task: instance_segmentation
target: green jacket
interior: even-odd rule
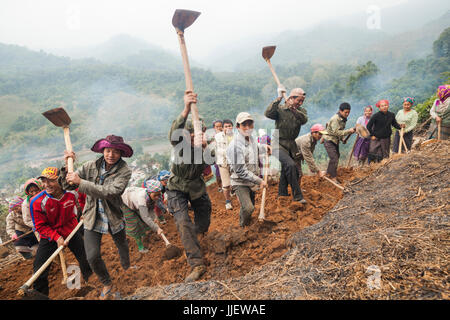
[[[183,154],[183,150],[175,150],[179,153],[175,152],[175,160],[172,164],[171,169],[171,175],[168,181],[167,188],[169,190],[174,190],[189,194],[190,199],[193,200],[197,199],[206,193],[206,186],[202,174],[207,165],[203,156],[203,150],[198,150],[195,152],[202,152],[201,163],[197,164],[194,163],[194,148],[190,146],[191,150],[190,163],[185,163],[181,161]],[[173,122],[169,134],[169,140],[174,147],[184,140],[180,137],[179,141],[172,141],[171,138],[174,131],[178,129],[185,129],[186,121],[187,119],[180,114]],[[213,157],[214,153],[208,145],[206,153],[210,152]],[[190,136],[185,135],[183,139],[188,139],[190,144]],[[182,163],[176,164],[177,160]]]
[[[67,172],[65,167],[61,168],[60,183],[65,190],[73,190],[78,188],[78,191],[87,195],[85,206],[83,211],[84,225],[85,229],[92,230],[95,224],[97,212],[97,199],[102,199],[105,212],[112,230],[119,227],[121,223],[125,221],[121,207],[123,203],[121,196],[127,186],[131,176],[131,171],[126,162],[122,159],[110,169],[105,178],[102,186],[98,184],[101,165],[103,160],[103,156],[95,161],[89,161],[76,171],[82,180],[79,186],[75,185],[69,185],[65,179]]]
[[[326,128],[327,130],[327,134],[323,135],[323,139],[331,141],[337,145],[339,144],[339,141],[343,141],[346,136],[350,133],[351,133],[351,129],[344,130],[345,128],[346,123],[346,119],[341,117],[339,114],[334,114],[331,118],[327,124]]]
[[[295,140],[298,136],[302,125],[308,121],[307,112],[305,108],[300,107],[294,111],[290,110],[285,104],[280,106],[281,98],[276,98],[268,107],[265,112],[265,116],[270,119],[275,120],[275,127],[278,131],[274,133],[274,139],[279,139],[279,143],[282,148],[289,152],[291,157],[294,158],[298,152],[297,143],[296,145]]]

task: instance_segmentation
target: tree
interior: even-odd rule
[[[329,80],[330,78],[328,73],[324,68],[318,67],[314,72],[311,79],[311,87],[312,91],[317,92],[324,88],[325,88],[329,86]]]
[[[450,56],[450,27],[449,27],[442,32],[439,37],[433,44],[433,52],[435,57],[438,58],[449,58]]]
[[[300,87],[301,88],[305,88],[306,86],[306,82],[302,77],[296,76],[294,76],[289,78],[284,81],[284,84],[288,92],[287,91],[287,95],[289,95],[289,90]]]
[[[368,61],[367,63],[356,68],[356,73],[352,74],[348,79],[347,84],[347,89],[348,95],[353,96],[358,99],[363,100],[367,100],[370,95],[370,92],[375,91],[374,85],[370,81],[379,71],[378,67],[371,61]]]

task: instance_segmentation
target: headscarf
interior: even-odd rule
[[[376,107],[379,108],[380,108],[381,103],[383,103],[383,102],[387,104],[389,107],[389,101],[385,99],[381,99],[383,100],[379,100],[376,104]]]
[[[28,180],[27,180],[24,185],[24,191],[27,196],[27,200],[29,201],[30,199],[30,195],[27,190],[31,185],[36,185],[40,191],[41,189],[42,191],[42,186],[40,180],[36,179],[37,178],[32,178]]]
[[[158,173],[158,180],[160,181],[167,180],[170,176],[170,172],[166,170],[163,170]]]
[[[326,130],[324,126],[323,128],[323,125],[319,124],[315,124],[310,128],[310,132],[312,133],[315,132],[319,132],[323,134],[324,134],[328,133],[324,130]]]
[[[443,86],[439,86],[437,90],[437,94],[438,100],[436,100],[436,106],[437,106],[441,103],[443,103],[446,99],[450,97],[450,85],[441,85]]]
[[[150,201],[150,197],[149,194],[157,192],[160,192],[162,189],[162,185],[160,181],[151,179],[145,182],[146,194],[146,201],[148,202]]]
[[[24,199],[18,196],[17,196],[9,202],[9,212],[12,212],[14,208],[21,206],[24,200]]]
[[[408,102],[412,105],[410,106],[413,106],[415,102],[415,99],[411,97],[405,97],[403,101],[404,104],[404,102]]]

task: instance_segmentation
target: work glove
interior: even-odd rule
[[[282,97],[283,97],[283,92],[286,93],[286,87],[285,89],[284,85],[280,84],[278,88],[277,89],[277,93],[279,98]]]
[[[12,240],[17,240],[18,237],[17,234],[13,234],[11,237]]]

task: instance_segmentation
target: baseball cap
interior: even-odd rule
[[[254,121],[253,117],[248,113],[246,112],[242,112],[238,114],[236,118],[236,123],[239,124],[240,124],[248,120]]]
[[[52,180],[58,179],[59,175],[59,171],[58,168],[54,167],[48,167],[44,169],[41,174],[38,178],[40,179],[42,178],[46,178]]]

